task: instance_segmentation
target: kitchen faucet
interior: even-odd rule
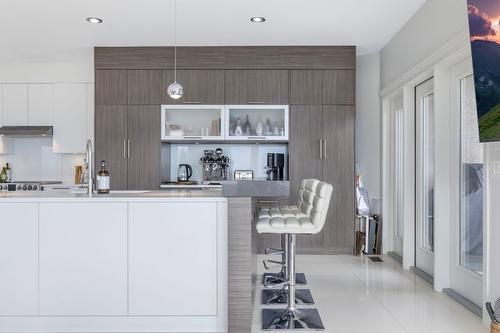
[[[93,174],[92,147],[92,142],[90,139],[87,141],[86,150],[86,165],[88,176],[88,196],[92,198],[93,190]]]

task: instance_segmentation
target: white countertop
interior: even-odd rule
[[[120,202],[127,201],[173,201],[190,199],[188,200],[212,201],[225,200],[220,189],[175,189],[166,191],[112,191],[108,194],[98,194],[94,193],[92,197],[88,197],[88,193],[76,192],[42,191],[34,192],[4,192],[0,193],[0,203],[4,200],[22,202],[37,202],[70,201],[116,201]]]

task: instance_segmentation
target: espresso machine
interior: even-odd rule
[[[266,179],[269,180],[276,181],[280,180],[284,180],[285,155],[280,153],[268,153],[267,156]]]
[[[204,155],[200,160],[200,164],[202,165],[203,179],[203,183],[206,184],[220,183],[222,181],[228,179],[228,175],[230,160],[229,156],[224,156],[221,148],[217,148],[215,151],[211,150],[205,150]]]

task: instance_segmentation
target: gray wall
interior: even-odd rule
[[[384,88],[391,83],[435,52],[447,42],[468,28],[467,21],[467,17],[466,0],[428,0],[421,8],[390,41],[381,51],[381,87]]]
[[[381,198],[381,150],[380,131],[381,127],[380,120],[380,104],[379,100],[380,80],[380,55],[378,52],[357,57],[356,84],[356,121],[355,126],[356,132],[356,160],[360,169],[364,185],[367,189],[371,198]]]

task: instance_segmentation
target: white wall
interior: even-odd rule
[[[467,21],[466,0],[428,0],[421,8],[391,40],[381,51],[381,87],[384,88],[437,51],[442,46],[461,32],[467,29]]]
[[[467,31],[467,13],[465,0],[428,0],[423,6],[381,51],[381,61],[380,73],[382,89],[389,86],[423,63],[428,58],[434,55],[445,45],[454,40],[460,41]],[[497,204],[500,200],[500,143],[484,144],[485,150],[486,189],[485,194],[486,209],[485,216],[485,260],[486,264],[485,279],[485,301],[493,301],[500,296],[500,262],[496,256],[500,251],[500,208]],[[483,317],[486,323],[488,319],[486,312]],[[431,67],[435,64],[427,64]],[[404,79],[401,83],[405,85]]]
[[[356,121],[355,125],[356,141],[356,162],[358,163],[364,185],[367,189],[371,198],[381,198],[381,167],[380,116],[380,102],[379,98],[380,82],[380,53],[374,53],[357,57],[356,70]]]

